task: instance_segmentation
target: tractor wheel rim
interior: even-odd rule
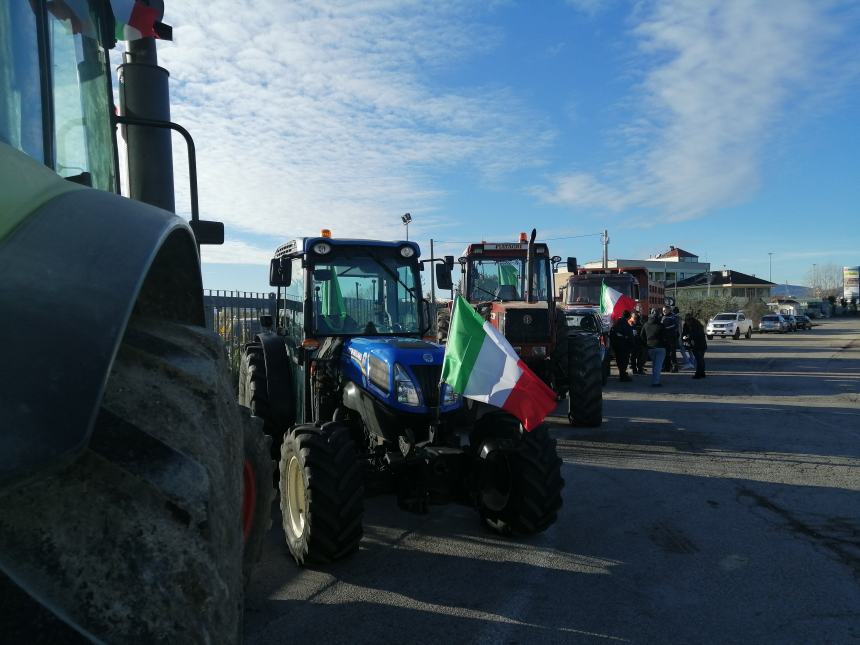
[[[287,492],[289,521],[293,532],[296,537],[301,536],[304,531],[306,520],[306,494],[303,474],[303,470],[296,456],[292,456],[288,465],[287,480]]]
[[[254,469],[250,461],[246,459],[243,466],[242,511],[242,520],[243,540],[247,541],[250,534],[255,513],[256,499],[256,479]]]

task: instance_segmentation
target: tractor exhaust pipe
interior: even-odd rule
[[[536,229],[533,227],[530,237],[527,249],[526,268],[525,300],[528,304],[534,302],[533,295],[533,291],[532,287],[534,278],[534,260],[535,250],[534,246],[536,235]]]
[[[135,126],[121,126],[123,137],[126,143],[126,164],[130,197],[175,213],[175,203],[172,147],[170,130]],[[123,55],[124,62],[118,69],[120,112],[122,116],[170,123],[169,72],[158,65],[155,38],[148,37],[126,43],[128,48]]]

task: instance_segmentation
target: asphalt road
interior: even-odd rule
[[[529,643],[622,641],[640,643],[843,643],[860,641],[860,319],[837,319],[805,332],[709,342],[708,379],[692,381],[690,372],[664,375],[664,388],[649,388],[650,376],[636,376],[633,383],[619,383],[614,375],[605,390],[604,423],[598,430],[569,428],[563,406],[551,420],[564,463],[564,504],[558,522],[545,533],[527,540],[503,539],[483,529],[473,511],[463,507],[435,507],[425,516],[402,513],[390,498],[368,499],[362,549],[348,560],[320,568],[298,570],[288,555],[277,518],[246,601],[245,634],[248,643]]]

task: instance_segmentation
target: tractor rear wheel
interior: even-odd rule
[[[561,492],[565,483],[560,473],[562,462],[557,453],[555,440],[549,436],[547,425],[541,425],[531,432],[523,432],[517,445],[511,448],[506,447],[494,448],[492,438],[479,445],[478,485],[477,500],[479,513],[486,524],[493,530],[502,534],[530,535],[544,531],[555,522],[562,503]]]
[[[324,563],[342,558],[357,550],[363,534],[362,526],[364,489],[362,472],[355,445],[346,426],[334,421],[321,425],[305,424],[296,426],[284,437],[279,468],[280,501],[284,532],[289,550],[299,565],[309,562]]]
[[[130,323],[114,363],[89,445],[77,460],[0,494],[0,563],[5,572],[43,606],[57,609],[62,619],[88,638],[104,642],[219,642],[240,640],[242,596],[242,532],[241,528],[242,426],[221,341],[215,334],[196,327],[163,321],[137,319]],[[29,632],[39,634],[37,624]]]
[[[555,309],[555,346],[550,359],[552,374],[552,384],[557,395],[561,400],[567,395],[568,391],[569,376],[568,372],[569,366],[569,350],[567,321],[563,311]]]
[[[243,577],[245,588],[249,583],[254,569],[261,555],[265,537],[271,527],[271,507],[274,496],[273,477],[273,463],[271,457],[271,437],[263,433],[263,422],[247,414],[247,409],[243,409],[243,423],[244,458],[242,480],[242,526],[244,546],[243,551]]]
[[[602,422],[602,376],[604,367],[600,355],[599,343],[592,334],[573,334],[568,338],[569,364],[568,371],[570,388],[568,420],[573,425],[592,427],[600,426]]]

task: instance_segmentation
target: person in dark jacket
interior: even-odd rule
[[[620,381],[630,381],[632,380],[627,373],[627,369],[631,352],[633,348],[634,341],[633,330],[629,323],[632,313],[628,310],[624,310],[621,316],[613,325],[610,332],[610,340],[618,369]]]
[[[680,330],[680,320],[673,314],[672,309],[668,306],[663,307],[663,316],[661,320],[665,330],[665,337],[666,355],[663,366],[663,371],[670,372],[678,372],[678,366],[676,353],[677,347],[677,342]]]
[[[659,320],[657,314],[652,314],[643,327],[641,334],[641,338],[648,349],[648,353],[652,364],[652,387],[661,387],[661,371],[665,357],[666,350],[665,337],[665,329],[663,325]]]
[[[644,367],[647,360],[647,351],[641,339],[642,322],[639,312],[633,312],[629,321],[634,336],[633,345],[630,357],[630,362],[631,372],[637,374],[644,374]]]
[[[695,375],[691,378],[698,379],[706,378],[704,355],[707,350],[707,341],[705,331],[700,321],[691,314],[687,314],[684,325],[683,338],[688,345],[695,360],[696,368]]]

